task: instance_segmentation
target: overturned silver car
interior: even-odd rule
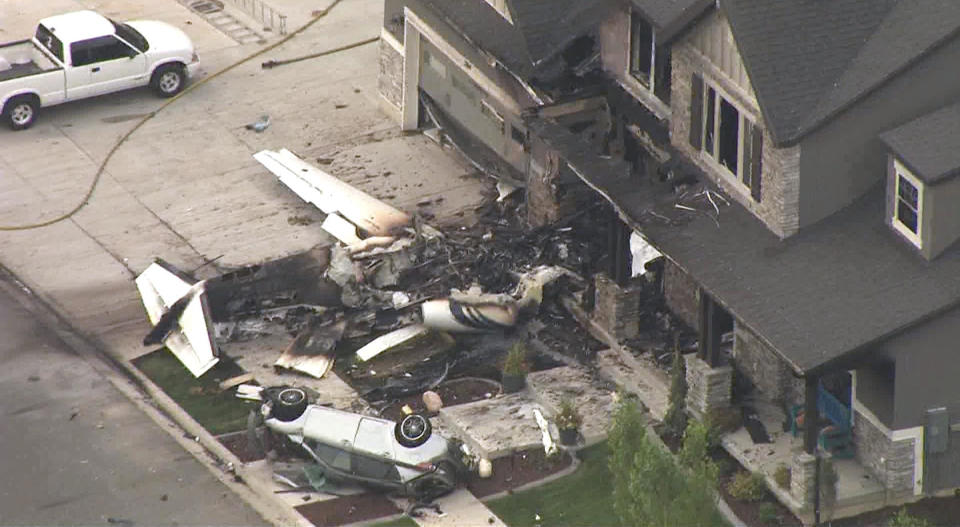
[[[452,491],[467,472],[460,443],[433,433],[429,418],[419,414],[407,415],[398,423],[309,403],[304,389],[288,387],[264,388],[260,395],[264,402],[261,408],[262,423],[272,432],[281,434],[308,454],[331,480],[355,483],[412,497],[420,501],[428,501]]]

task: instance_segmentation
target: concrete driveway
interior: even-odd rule
[[[421,135],[404,136],[380,109],[376,83],[378,65],[376,43],[274,69],[260,69],[262,61],[299,56],[378,36],[382,14],[382,0],[344,0],[325,18],[284,45],[198,87],[155,116],[115,152],[87,206],[70,219],[42,229],[0,232],[0,261],[79,329],[123,360],[145,352],[139,342],[148,327],[132,279],[158,256],[182,268],[208,274],[305,250],[328,239],[319,226],[322,216],[279,183],[250,156],[261,149],[289,148],[334,174],[410,212],[425,212],[448,219],[478,203],[480,190],[490,184]],[[40,222],[74,208],[89,187],[101,162],[123,134],[164,102],[143,89],[45,109],[32,129],[16,133],[0,128],[0,227]],[[48,2],[3,2],[0,6],[0,39],[25,38],[40,17],[72,9],[93,7],[119,19],[154,17],[181,26],[195,39],[206,77],[261,48],[255,44],[241,44],[178,1],[137,2],[132,0],[52,0]],[[309,21],[310,12],[332,2],[280,1],[293,21]],[[244,127],[266,113],[273,124],[261,134]],[[242,20],[243,16],[226,0],[224,6]],[[278,42],[279,35],[264,32],[269,42]]]

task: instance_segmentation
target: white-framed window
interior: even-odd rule
[[[656,32],[654,27],[638,12],[632,10],[630,18],[631,23],[629,61],[628,69],[631,76],[656,96],[665,102],[669,102],[671,59],[669,49],[658,49],[656,42]]]
[[[919,248],[922,244],[921,234],[922,230],[923,198],[924,187],[922,182],[905,166],[899,160],[894,159],[894,200],[892,225],[902,234]]]
[[[752,188],[753,170],[752,163],[753,155],[752,151],[754,127],[753,121],[748,117],[719,90],[712,84],[705,82],[704,86],[702,122],[702,151],[724,168],[728,175],[738,181],[748,189]]]

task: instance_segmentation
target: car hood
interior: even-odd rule
[[[127,22],[149,42],[148,54],[181,55],[188,61],[194,52],[194,46],[191,40],[181,29],[166,23],[158,21],[139,20]]]

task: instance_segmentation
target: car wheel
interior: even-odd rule
[[[3,111],[3,116],[12,130],[22,130],[30,127],[35,121],[39,105],[36,99],[30,96],[19,96],[11,98],[4,106]]]
[[[272,416],[281,421],[287,422],[292,421],[300,417],[305,411],[308,403],[306,393],[301,388],[284,388],[277,394],[273,404]]]
[[[409,448],[420,446],[428,440],[432,431],[432,426],[429,420],[424,416],[420,414],[413,414],[405,416],[395,427],[395,436],[397,441],[403,446]]]
[[[155,93],[161,97],[169,98],[179,93],[184,88],[186,81],[186,76],[183,66],[178,64],[168,64],[160,67],[154,72],[151,81],[151,86]]]

